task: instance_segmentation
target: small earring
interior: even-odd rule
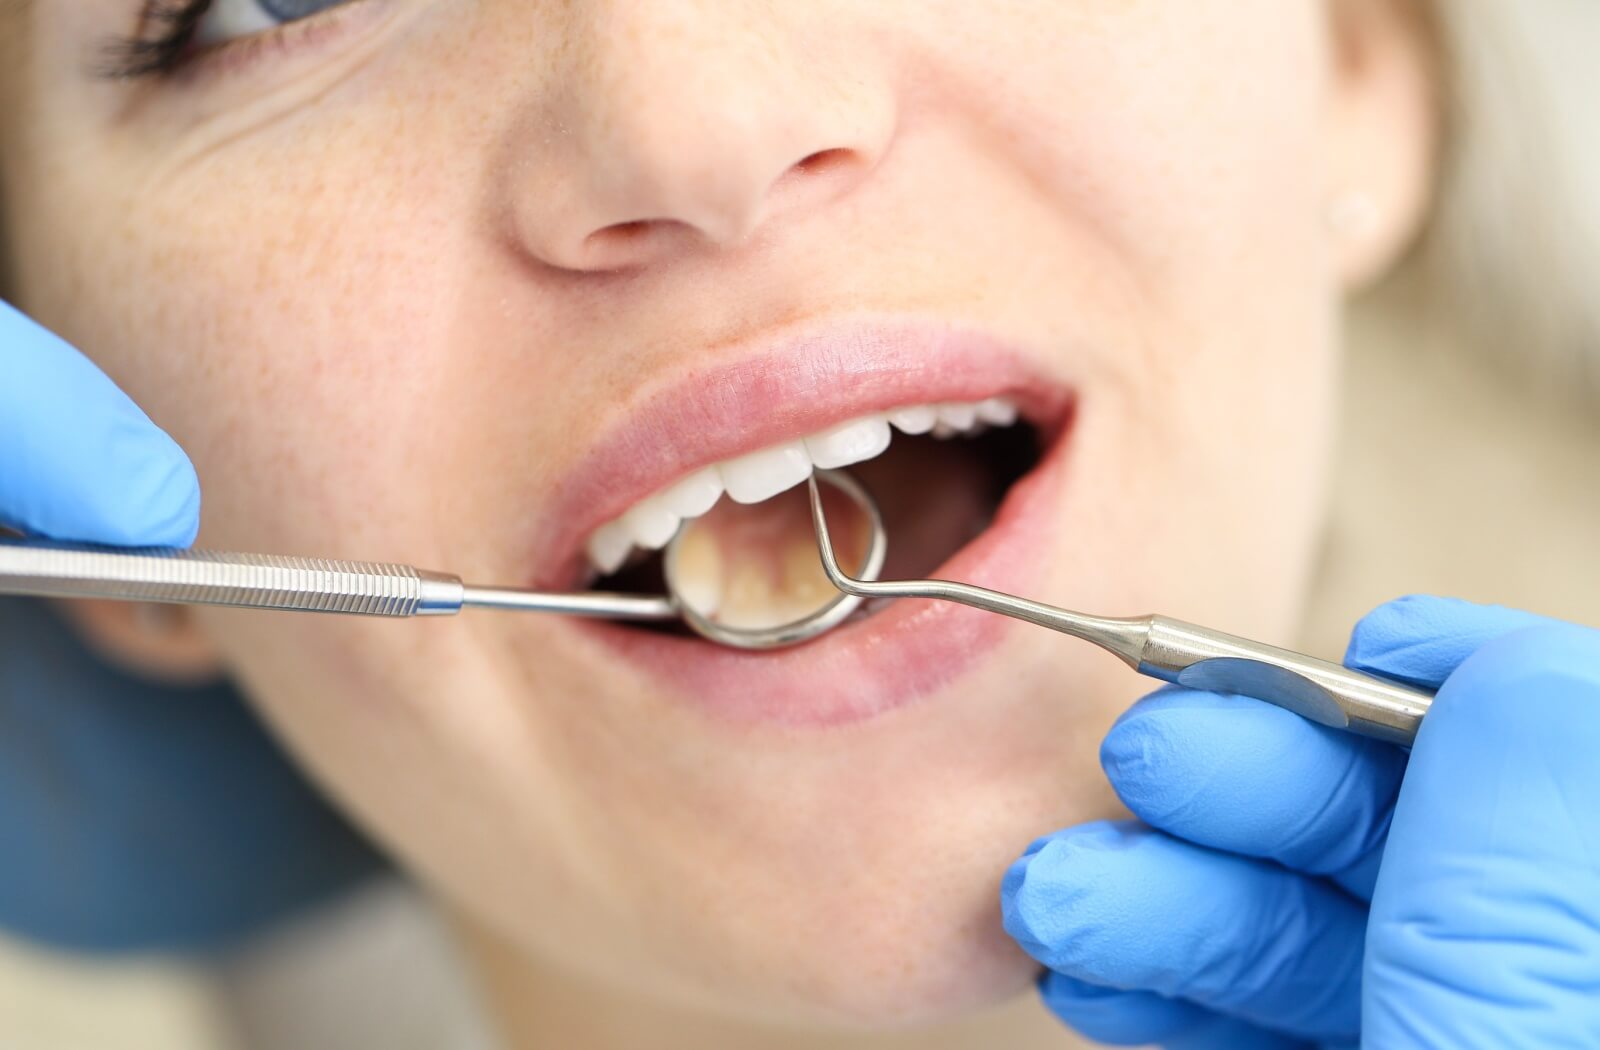
[[[1343,240],[1357,240],[1366,238],[1378,224],[1378,207],[1374,198],[1363,190],[1347,189],[1335,193],[1326,203],[1324,219],[1330,232]]]

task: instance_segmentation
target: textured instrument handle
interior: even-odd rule
[[[399,617],[429,612],[450,612],[459,607],[460,580],[423,572],[403,564],[369,563],[214,551],[157,549],[117,550],[81,545],[0,541],[0,593],[53,597],[86,597],[170,603],[203,604]]]

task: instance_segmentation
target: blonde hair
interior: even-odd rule
[[[1600,391],[1600,292],[1594,276],[1600,268],[1600,211],[1575,186],[1576,163],[1585,128],[1560,120],[1550,80],[1540,77],[1537,28],[1551,39],[1566,31],[1594,35],[1600,20],[1590,9],[1552,0],[1528,0],[1514,5],[1500,0],[1434,0],[1430,16],[1440,52],[1443,148],[1433,215],[1409,259],[1357,309],[1408,312],[1458,345],[1475,348],[1497,363],[1547,386],[1577,387],[1589,396]]]

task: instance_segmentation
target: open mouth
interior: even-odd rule
[[[977,401],[901,406],[836,424],[812,435],[704,467],[651,494],[593,532],[585,546],[597,589],[654,595],[665,591],[664,550],[686,521],[696,530],[694,566],[678,568],[680,588],[693,588],[697,607],[725,613],[741,623],[771,627],[804,617],[837,595],[821,575],[802,483],[816,469],[848,469],[876,499],[889,540],[884,579],[918,578],[934,574],[949,558],[988,527],[1008,490],[1039,463],[1043,431],[1004,396]],[[681,622],[636,624],[630,629],[689,635]],[[866,619],[886,604],[868,601],[851,619]]]
[[[664,592],[662,551],[686,517],[697,531],[722,517],[746,523],[734,531],[757,538],[756,563],[805,565],[820,579],[820,561],[801,482],[815,469],[845,469],[872,494],[882,514],[889,547],[882,578],[944,577],[1015,593],[1036,595],[1059,547],[1061,500],[1072,452],[1080,392],[1049,367],[1050,359],[990,334],[935,321],[858,318],[795,329],[751,344],[721,347],[713,361],[687,363],[671,382],[638,399],[570,470],[546,504],[530,585],[546,590],[583,586],[658,594]],[[946,603],[906,598],[883,606],[865,602],[850,619],[805,644],[757,652],[726,647],[675,628],[586,620],[571,624],[573,644],[646,695],[681,700],[735,722],[827,726],[866,718],[940,691],[999,645],[1013,621]],[[783,601],[781,587],[754,589],[757,607]]]

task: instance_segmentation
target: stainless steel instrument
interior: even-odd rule
[[[1431,694],[1312,657],[1163,616],[1113,618],[1088,615],[967,584],[939,580],[873,581],[855,578],[842,571],[834,555],[819,490],[813,480],[810,491],[812,513],[824,569],[831,582],[843,592],[861,598],[925,598],[949,601],[1023,620],[1088,641],[1108,651],[1142,674],[1193,688],[1244,695],[1275,704],[1320,724],[1399,744],[1410,744],[1431,702]]]
[[[685,523],[666,550],[667,595],[645,595],[603,592],[547,592],[464,583],[460,577],[401,564],[342,561],[198,550],[125,550],[27,540],[0,540],[0,593],[66,598],[98,598],[399,617],[453,614],[467,608],[527,611],[631,621],[679,621],[713,642],[745,649],[766,649],[805,642],[846,621],[866,598],[923,598],[950,601],[1032,622],[1096,644],[1144,675],[1186,686],[1249,696],[1283,707],[1317,723],[1400,744],[1409,744],[1431,701],[1431,694],[1304,655],[1163,616],[1112,618],[1079,613],[968,584],[940,580],[878,581],[888,542],[876,504],[857,481],[837,471],[817,471],[808,482],[812,515],[824,572],[840,593],[837,599],[797,621],[770,628],[731,628],[697,612],[679,593],[672,576],[673,553],[693,523]],[[843,492],[862,511],[870,531],[867,554],[853,576],[840,568],[829,533],[818,480]]]

